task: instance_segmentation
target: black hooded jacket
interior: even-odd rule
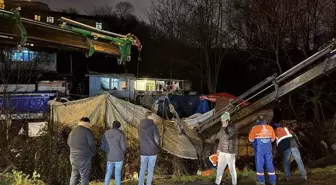
[[[160,138],[157,126],[154,124],[153,120],[149,119],[144,119],[140,121],[139,130],[140,150],[140,155],[146,156],[150,156],[157,155],[159,151],[159,148]]]

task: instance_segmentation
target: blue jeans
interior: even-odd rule
[[[141,158],[141,164],[140,168],[139,181],[138,185],[144,185],[144,181],[145,173],[147,169],[147,164],[148,166],[148,171],[147,180],[147,184],[145,185],[151,185],[151,184],[153,177],[155,164],[157,157],[157,155],[153,155],[155,156],[140,156]]]
[[[284,151],[284,169],[286,178],[288,178],[289,179],[291,175],[290,174],[290,158],[292,154],[298,166],[299,170],[301,174],[301,178],[304,180],[306,180],[306,171],[303,164],[300,153],[297,147],[293,147],[293,148],[288,149]]]
[[[80,182],[81,184],[82,185],[89,185],[90,172],[91,168],[91,159],[83,159],[71,158],[70,156],[70,160],[72,167],[72,169],[70,181],[70,185],[78,185]]]
[[[123,161],[113,162],[107,161],[107,165],[105,178],[104,185],[109,185],[110,181],[113,171],[113,170],[115,166],[115,185],[120,185],[121,183],[121,172],[123,164]]]

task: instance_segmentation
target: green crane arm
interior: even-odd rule
[[[120,61],[123,63],[130,60],[131,50],[131,46],[134,45],[135,45],[136,40],[135,40],[133,35],[130,34],[123,38],[113,37],[106,35],[101,34],[87,30],[80,28],[72,26],[67,25],[65,24],[61,24],[61,27],[66,30],[74,32],[80,34],[88,39],[88,38],[92,37],[94,39],[101,39],[109,41],[113,43],[119,47],[121,55],[120,57]],[[90,52],[92,56],[92,51]]]
[[[3,18],[11,19],[15,20],[17,26],[20,31],[20,36],[19,34],[20,40],[20,44],[18,44],[18,48],[20,51],[25,44],[26,44],[27,40],[27,32],[21,20],[20,9],[21,8],[18,8],[13,11],[13,14],[9,14],[5,12],[0,12],[0,16],[5,17]]]
[[[132,44],[133,45],[137,46],[139,52],[141,51],[142,47],[137,37],[132,34],[123,35],[102,30],[97,29],[88,25],[65,18],[62,17],[60,20],[64,22],[59,26],[61,27],[51,25],[44,23],[23,18],[22,19],[20,13],[19,8],[13,11],[0,10],[0,17],[7,19],[11,19],[16,21],[16,24],[20,32],[19,36],[21,39],[19,44],[17,45],[20,50],[26,43],[28,36],[26,29],[23,23],[33,23],[34,25],[38,25],[44,28],[56,30],[60,30],[62,31],[75,33],[80,35],[86,38],[86,43],[88,46],[89,50],[87,54],[88,57],[94,53],[97,48],[95,48],[97,44],[92,44],[95,43],[91,40],[97,40],[97,39],[105,41],[109,42],[118,47],[120,53],[120,57],[118,60],[119,64],[125,65],[126,62],[130,60]]]

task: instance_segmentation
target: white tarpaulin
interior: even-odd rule
[[[214,113],[214,109],[213,109],[209,111],[196,117],[191,118],[191,116],[188,118],[183,119],[183,120],[189,127],[194,128],[198,126],[199,124],[200,123],[201,123],[212,116]]]
[[[138,124],[148,110],[145,108],[117,98],[109,94],[105,94],[94,97],[63,103],[52,101],[50,103],[52,120],[56,123],[71,126],[76,125],[81,117],[89,117],[92,123],[99,126],[111,125],[115,119],[121,122],[123,130],[128,137],[138,138]],[[165,120],[156,115],[154,117],[154,121],[158,127],[160,133],[162,144],[161,148],[168,152],[179,157],[189,159],[197,159],[197,156],[201,154],[204,148],[202,143],[204,143],[197,133],[195,128],[199,123],[212,116],[215,110],[212,110],[208,112],[191,119],[177,120],[173,121]],[[261,110],[235,123],[237,127],[237,132],[246,135],[248,132],[251,126],[253,126],[258,115],[263,115],[270,120],[273,116],[273,110]]]

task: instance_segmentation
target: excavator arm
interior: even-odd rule
[[[133,45],[137,47],[139,52],[141,51],[142,47],[140,42],[137,37],[131,34],[123,35],[97,29],[88,25],[68,19],[62,17],[60,20],[62,24],[58,26],[24,18],[23,19],[20,15],[19,9],[14,10],[13,12],[0,9],[0,34],[2,38],[2,42],[7,43],[19,41],[17,44],[19,49],[27,44],[27,42],[39,44],[57,48],[62,47],[66,47],[70,49],[77,49],[86,51],[86,56],[89,57],[95,52],[103,53],[113,55],[118,57],[118,63],[124,65],[130,61],[131,53],[131,46]]]

